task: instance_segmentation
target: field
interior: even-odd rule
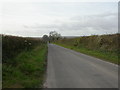
[[[117,64],[119,63],[118,61],[118,57],[120,54],[119,45],[118,41],[119,41],[120,34],[111,34],[107,35],[100,35],[84,36],[76,38],[63,38],[60,40],[54,42],[54,43],[62,46],[68,48],[75,50],[82,53],[90,55],[95,57],[100,58],[107,61]]]
[[[2,62],[3,60],[2,71],[3,71],[2,74],[3,82],[2,80],[3,86],[3,88],[29,88],[42,87],[44,79],[45,69],[46,71],[46,66],[47,48],[47,44],[43,41],[41,39],[35,38],[27,38],[12,36],[8,36],[4,35],[3,34],[2,39],[3,44],[2,42],[3,48],[2,46],[3,55]]]

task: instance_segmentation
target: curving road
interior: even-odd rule
[[[118,86],[118,66],[114,64],[109,63],[93,57],[80,53],[73,51],[69,49],[63,48],[63,47],[52,44],[49,44],[48,47],[48,57],[47,74],[47,79],[45,84],[47,88],[117,88]]]

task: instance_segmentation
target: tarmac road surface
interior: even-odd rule
[[[47,77],[46,82],[45,84],[47,88],[118,88],[118,66],[114,64],[98,59],[94,57],[83,54],[69,49],[63,48],[63,47],[52,44],[48,44],[48,58],[47,73]]]

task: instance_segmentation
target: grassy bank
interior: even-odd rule
[[[98,35],[87,36],[75,38],[64,38],[55,42],[55,44],[62,46],[66,48],[68,48],[82,53],[96,57],[104,60],[107,61],[117,64],[119,63],[118,61],[118,57],[120,54],[119,54],[120,52],[118,47],[119,47],[118,41],[119,39],[119,34],[115,34],[111,35],[102,35],[98,36]]]
[[[27,51],[28,51],[32,49],[36,46],[44,43],[40,38],[36,38],[24,37],[13,36],[7,35],[2,35],[2,62],[5,63],[9,63],[9,59],[10,61],[12,59],[20,53],[26,50]]]
[[[57,43],[53,43],[59,45],[63,47],[71,49],[76,51],[79,52],[89,55],[102,59],[113,63],[118,64],[118,55],[114,53],[105,52],[99,51],[94,51],[89,49],[83,48],[77,48],[73,46],[68,46],[63,44]]]
[[[42,87],[44,76],[45,71],[46,67],[46,63],[47,51],[47,45],[45,44],[37,46],[35,48],[28,51],[24,51],[18,54],[17,56],[10,60],[8,61],[12,61],[8,63],[4,63],[3,66],[3,88],[29,88]]]

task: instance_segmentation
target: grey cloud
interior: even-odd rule
[[[79,17],[75,17],[75,19],[72,18],[73,21],[77,21],[73,23],[77,23],[75,24],[79,26],[77,27],[92,27],[96,29],[101,28],[101,29],[105,29],[116,28],[117,26],[117,13],[110,13],[108,14],[94,15],[84,17],[84,18]]]
[[[38,25],[26,26],[28,25],[23,25],[24,28],[28,28],[37,29],[43,29],[56,28],[56,27],[59,28],[60,26],[61,25],[52,24],[48,25],[46,24],[42,25],[36,24]]]
[[[94,15],[82,17],[76,17],[72,18],[70,23],[64,24],[63,23],[61,28],[64,30],[64,29],[67,30],[83,30],[88,31],[88,28],[91,28],[95,31],[104,32],[102,33],[109,32],[107,33],[111,32],[109,33],[113,32],[117,32],[118,25],[117,20],[118,20],[117,17],[117,13],[110,13],[108,14]]]
[[[107,13],[103,14],[97,15],[83,16],[85,17],[78,16],[70,18],[68,22],[64,21],[66,22],[61,22],[61,24],[59,20],[59,23],[55,22],[55,24],[45,25],[39,25],[39,24],[32,26],[26,26],[24,25],[25,28],[30,28],[38,30],[40,29],[41,31],[41,29],[46,30],[54,30],[52,29],[59,31],[64,32],[62,31],[67,32],[65,31],[73,32],[80,31],[88,33],[88,32],[92,34],[94,33],[98,34],[105,33],[116,33],[117,31],[118,26],[117,19],[118,21],[117,13]]]

